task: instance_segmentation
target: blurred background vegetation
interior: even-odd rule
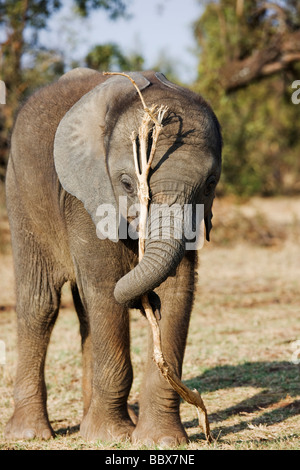
[[[270,2],[257,0],[208,0],[199,2],[203,7],[201,16],[194,21],[193,29],[198,65],[197,77],[194,83],[186,85],[200,93],[210,102],[222,125],[224,141],[224,158],[222,179],[219,189],[219,195],[235,194],[245,197],[256,195],[268,196],[300,194],[300,151],[299,128],[300,106],[292,103],[293,82],[300,79],[300,2],[296,0]],[[6,105],[0,105],[0,181],[4,181],[9,149],[9,141],[15,115],[21,103],[36,89],[55,80],[70,68],[60,51],[40,45],[39,33],[47,27],[47,23],[53,14],[62,8],[62,0],[0,0],[0,79],[5,82],[7,90]],[[116,37],[115,43],[99,44],[93,47],[82,61],[72,63],[71,67],[82,65],[99,70],[143,70],[145,61],[142,53],[128,54],[123,51]],[[119,17],[126,17],[130,0],[72,0],[77,15],[90,16],[96,8],[106,10],[109,17],[117,21]],[[151,68],[161,70],[173,81],[180,82],[170,59],[167,55]]]

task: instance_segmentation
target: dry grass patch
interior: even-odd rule
[[[221,244],[213,232],[213,241],[201,250],[198,285],[186,351],[183,372],[183,380],[189,388],[199,388],[208,411],[214,442],[208,446],[198,425],[194,407],[182,402],[181,409],[182,419],[191,441],[183,448],[191,450],[202,449],[247,450],[258,449],[295,450],[300,448],[300,366],[294,363],[295,353],[293,347],[300,338],[300,288],[299,219],[295,215],[300,208],[299,199],[290,203],[290,213],[284,212],[285,220],[283,226],[285,235],[277,244],[267,245],[250,241],[247,233],[237,235],[240,243]],[[79,426],[82,414],[81,385],[81,361],[79,327],[67,286],[64,291],[63,306],[52,336],[47,361],[46,372],[49,416],[57,436],[50,441],[10,442],[3,438],[4,425],[13,411],[12,393],[16,361],[16,325],[14,309],[15,305],[11,256],[8,252],[0,257],[0,338],[6,342],[6,366],[0,366],[0,449],[48,449],[52,450],[95,449],[138,449],[129,442],[98,443],[88,444],[79,436]],[[134,310],[131,322],[134,380],[130,400],[137,410],[140,387],[146,356],[147,320]],[[226,205],[226,211],[242,210],[248,217],[256,201],[237,207],[222,201],[214,207],[215,233],[219,230],[217,220],[221,217]],[[273,226],[278,215],[287,202],[267,200],[269,214],[272,203],[273,210],[268,223]],[[265,210],[263,202],[259,205],[261,213]]]

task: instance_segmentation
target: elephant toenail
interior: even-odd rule
[[[34,439],[35,437],[35,431],[32,429],[27,429],[27,430],[23,432],[25,433],[23,435],[24,439]]]
[[[178,443],[177,439],[171,436],[165,436],[159,441],[159,445],[163,447],[173,447],[177,445]]]
[[[43,431],[41,437],[42,439],[47,440],[51,438],[52,437],[52,433],[47,429]]]

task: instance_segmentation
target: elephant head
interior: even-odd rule
[[[131,74],[143,94],[146,103],[168,105],[168,111],[152,165],[149,180],[151,196],[149,234],[146,241],[145,254],[141,262],[117,282],[114,294],[117,301],[123,304],[128,303],[161,284],[175,269],[183,257],[186,247],[185,235],[174,237],[171,230],[167,230],[158,237],[154,236],[160,219],[173,207],[182,207],[186,204],[204,204],[204,215],[207,240],[211,229],[212,205],[216,185],[220,177],[221,167],[221,133],[217,119],[208,104],[199,96],[186,89],[170,83],[161,73],[146,72]],[[126,196],[130,204],[138,203],[137,181],[130,138],[132,131],[137,131],[141,117],[141,103],[136,91],[128,79],[120,76],[114,76],[107,79],[81,98],[68,112],[61,121],[56,132],[54,147],[54,157],[56,169],[60,182],[64,189],[82,202],[96,225],[97,221],[97,208],[102,204],[112,204],[119,211],[118,203],[121,196]]]

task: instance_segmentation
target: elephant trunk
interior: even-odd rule
[[[114,293],[116,299],[120,304],[125,304],[137,298],[159,286],[174,270],[178,265],[184,256],[185,246],[182,227],[182,212],[181,207],[176,203],[176,207],[165,204],[151,207],[149,227],[149,236],[146,240],[144,257],[139,264],[117,282]]]

